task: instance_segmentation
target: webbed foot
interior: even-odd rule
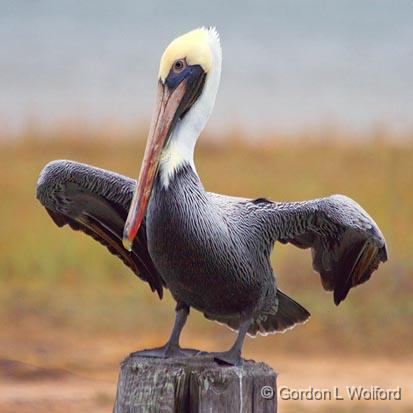
[[[200,351],[193,349],[184,349],[174,345],[166,344],[166,345],[158,348],[150,349],[146,349],[130,353],[130,356],[134,356],[156,358],[160,358],[189,357],[193,356]]]
[[[243,361],[239,352],[231,350],[228,351],[224,352],[199,352],[195,355],[198,356],[210,356],[214,358],[214,360],[220,364],[225,364],[229,365],[238,366],[242,365]]]

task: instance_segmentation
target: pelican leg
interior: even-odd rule
[[[176,314],[174,326],[171,335],[169,339],[165,345],[161,347],[152,349],[147,349],[131,353],[131,356],[149,357],[158,358],[187,357],[197,354],[198,350],[192,349],[182,349],[179,345],[179,341],[181,332],[186,322],[189,311],[189,306],[183,303],[178,303],[176,307]]]
[[[231,348],[227,351],[223,352],[213,352],[209,353],[201,352],[197,355],[211,355],[218,362],[222,362],[226,364],[233,365],[242,365],[241,352],[242,346],[247,332],[252,322],[252,318],[249,318],[244,321],[241,324],[238,331],[238,335],[234,343]]]

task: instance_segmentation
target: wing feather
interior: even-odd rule
[[[320,274],[323,287],[329,291],[334,291],[334,301],[336,305],[345,299],[350,289],[367,281],[378,267],[381,262],[387,261],[387,248],[384,237],[374,220],[353,200],[342,195],[335,195],[330,197],[311,201],[286,203],[269,202],[261,208],[261,215],[265,217],[266,233],[271,233],[271,242],[278,241],[285,243],[290,243],[301,248],[311,248],[312,252],[314,270]]]
[[[60,227],[67,225],[74,230],[82,232],[90,236],[104,246],[113,254],[118,257],[140,278],[148,283],[153,291],[157,291],[158,295],[162,299],[164,282],[157,271],[150,257],[147,246],[145,221],[144,221],[136,238],[131,252],[126,251],[122,244],[122,238],[123,230],[135,186],[135,181],[117,174],[76,162],[68,161],[55,161],[48,164],[43,170],[40,176],[37,188],[37,197],[53,220]]]

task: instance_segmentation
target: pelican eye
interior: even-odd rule
[[[175,73],[179,73],[184,69],[186,65],[185,60],[181,59],[179,59],[175,61],[173,65],[173,69]]]

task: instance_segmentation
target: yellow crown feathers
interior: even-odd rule
[[[159,78],[164,82],[174,62],[178,59],[186,58],[188,65],[200,65],[207,74],[211,67],[211,51],[209,45],[209,30],[205,28],[198,28],[183,35],[175,39],[168,45],[161,58],[159,72]]]

